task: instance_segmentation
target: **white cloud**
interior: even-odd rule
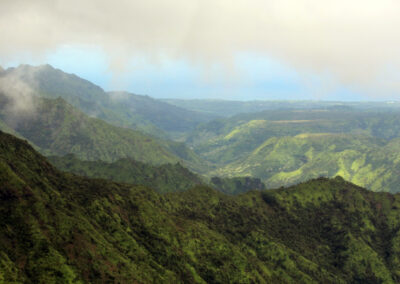
[[[217,61],[228,65],[232,63],[232,57],[238,52],[255,52],[278,58],[284,62],[294,66],[300,71],[331,74],[338,82],[370,92],[394,93],[400,90],[399,80],[400,60],[400,1],[386,0],[335,0],[171,0],[121,1],[101,0],[34,0],[1,0],[0,5],[0,58],[11,58],[27,52],[37,56],[64,44],[91,44],[101,46],[112,58],[112,68],[121,69],[129,56],[143,55],[156,62],[159,55],[175,58],[183,57],[193,63],[208,65]]]
[[[15,127],[20,122],[26,119],[32,119],[36,113],[36,103],[34,99],[34,92],[31,87],[27,84],[23,80],[18,72],[8,73],[1,74],[0,79],[0,94],[1,114],[5,120],[8,124]]]

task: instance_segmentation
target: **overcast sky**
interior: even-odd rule
[[[157,97],[248,99],[332,99],[355,100],[400,99],[400,0],[275,0],[143,0],[0,0],[0,64],[4,67],[25,63],[39,64],[49,63],[68,72],[75,73],[100,85],[106,89],[124,89]]]

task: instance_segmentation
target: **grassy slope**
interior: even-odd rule
[[[286,111],[282,110],[240,115],[231,118],[216,120],[199,126],[188,138],[187,142],[195,147],[196,151],[212,161],[216,161],[220,163],[228,163],[237,158],[243,157],[250,153],[268,139],[273,137],[294,136],[303,133],[339,133],[364,134],[383,139],[389,140],[400,136],[400,125],[397,123],[400,118],[400,112],[375,112],[353,111],[331,110],[300,110]]]
[[[374,191],[384,191],[399,192],[400,179],[397,174],[400,164],[400,155],[396,149],[400,149],[400,139],[394,139],[384,146],[380,145],[379,140],[370,137],[345,134],[339,134],[315,133],[313,134],[301,134],[293,137],[271,138],[266,141],[256,149],[246,158],[230,164],[214,172],[214,174],[225,175],[248,175],[260,177],[268,187],[274,187],[293,184],[321,176],[331,177],[340,175],[350,181]]]
[[[55,169],[26,143],[9,135],[0,133],[0,274],[4,282],[47,283],[95,282],[146,283],[162,282],[211,283],[255,283],[346,283],[350,282],[373,283],[394,283],[400,280],[400,249],[399,245],[400,196],[367,191],[344,181],[340,178],[315,180],[289,188],[270,191],[254,191],[234,198],[205,187],[198,187],[182,193],[159,195],[150,189],[63,174]]]
[[[204,158],[220,165],[219,169],[210,172],[209,175],[232,176],[238,176],[249,175],[260,178],[270,187],[292,184],[322,175],[332,177],[338,174],[360,185],[376,191],[398,191],[399,180],[397,173],[400,160],[398,156],[400,130],[397,122],[400,118],[400,114],[396,112],[383,113],[373,112],[369,113],[361,111],[323,110],[303,111],[274,111],[255,114],[240,115],[230,119],[214,121],[200,127],[192,136],[195,151]]]

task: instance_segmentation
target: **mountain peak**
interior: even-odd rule
[[[34,65],[26,64],[21,64],[15,69],[40,69],[57,70],[52,65],[48,64]]]
[[[48,64],[43,64],[41,65],[37,66],[41,68],[52,69],[53,70],[57,68],[54,68],[52,65]]]

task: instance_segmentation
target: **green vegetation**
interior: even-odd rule
[[[0,133],[0,283],[400,283],[400,194],[373,191],[400,192],[400,114],[397,104],[363,104],[327,102],[260,102],[168,101],[176,106],[147,97],[123,92],[108,93],[87,81],[48,66],[22,66],[0,71],[0,76],[16,76],[33,89],[34,94],[41,97],[33,100],[35,113],[12,113],[9,97],[0,94],[0,129],[11,134]],[[208,121],[213,117],[265,110],[258,113],[239,114],[233,117]],[[169,141],[159,137],[174,137],[187,143]],[[63,155],[49,157],[51,163],[38,152],[47,155]],[[209,181],[189,170],[205,174]],[[138,129],[154,135],[144,134]]]
[[[211,178],[210,182],[210,186],[211,186],[220,191],[226,194],[234,194],[232,195],[244,193],[253,190],[266,190],[265,184],[261,182],[260,178],[253,178],[248,176],[244,177],[222,178],[217,176]]]
[[[398,157],[400,133],[400,115],[398,103],[356,103],[289,101],[257,101],[247,102],[200,100],[164,100],[168,103],[145,96],[140,96],[124,92],[107,93],[99,87],[72,74],[67,74],[48,65],[36,67],[24,65],[1,72],[0,76],[17,77],[33,89],[35,95],[48,98],[40,100],[36,117],[24,119],[21,113],[17,118],[8,119],[1,96],[0,129],[29,141],[37,150],[47,155],[65,155],[73,152],[81,160],[100,160],[111,162],[126,158],[156,165],[180,162],[184,166],[209,178],[216,175],[230,178],[244,176],[260,178],[268,188],[292,184],[321,176],[333,177],[338,174],[359,185],[375,191],[398,192],[400,180],[397,170],[400,161]],[[217,116],[227,116],[237,114],[232,117],[208,121]],[[154,135],[150,136],[125,128],[137,129]],[[170,142],[166,137],[172,137],[182,142]],[[229,186],[230,190],[240,192]]]
[[[213,172],[214,174],[231,176],[242,175],[259,176],[266,184],[270,188],[297,183],[321,176],[331,177],[339,175],[350,181],[368,188],[374,191],[387,191],[396,192],[400,190],[399,186],[400,182],[399,177],[396,173],[400,165],[400,153],[394,149],[400,149],[400,139],[394,139],[385,145],[380,146],[379,140],[370,137],[342,134],[301,134],[294,137],[270,138],[244,159],[230,164]]]
[[[96,85],[73,74],[68,74],[49,65],[44,65],[36,67],[28,65],[22,65],[16,68],[11,68],[4,72],[3,76],[16,76],[33,89],[35,94],[45,98],[56,99],[60,97],[78,109],[89,115],[102,119],[114,125],[138,130],[158,137],[165,138],[172,136],[178,136],[183,132],[188,131],[196,127],[199,123],[204,122],[216,117],[215,115],[205,115],[201,113],[187,110],[149,97],[123,92],[116,92],[108,93]]]
[[[127,158],[118,160],[112,163],[100,161],[82,161],[77,159],[74,155],[70,154],[63,157],[54,156],[48,157],[50,162],[59,169],[84,176],[90,177],[107,179],[109,180],[137,185],[143,185],[151,188],[161,193],[183,191],[188,189],[205,183],[200,177],[183,167],[180,163],[172,164],[166,164],[158,166],[153,166]]]
[[[130,159],[121,159],[111,163],[100,161],[83,161],[76,158],[72,153],[63,157],[55,156],[48,157],[50,162],[59,169],[65,171],[88,177],[97,178],[101,178],[109,180],[137,185],[143,185],[151,188],[161,193],[184,191],[199,185],[207,185],[206,179],[195,174],[183,167],[180,163],[174,164],[166,164],[158,166],[154,166]],[[266,188],[259,178],[243,177],[226,178],[212,177],[209,183],[210,186],[222,192],[229,194],[238,194],[253,190],[262,190]]]
[[[242,157],[251,152],[268,139],[274,137],[295,136],[304,133],[345,133],[358,135],[362,134],[387,140],[400,137],[400,125],[397,123],[400,118],[400,112],[396,111],[370,111],[317,109],[311,110],[278,110],[238,115],[230,118],[215,120],[200,126],[187,138],[187,142],[196,147],[196,151],[205,156],[223,163],[235,158],[234,154],[238,154]],[[233,152],[229,157],[229,152]]]
[[[47,155],[65,155],[71,153],[84,160],[92,160],[115,161],[122,158],[132,158],[136,160],[156,165],[160,164],[181,162],[190,167],[200,171],[204,166],[204,162],[182,143],[158,139],[134,130],[113,126],[99,119],[89,117],[59,98],[55,100],[37,98],[35,102],[35,113],[31,116],[19,119],[17,123],[11,120],[8,124],[0,124],[2,130],[7,131],[11,128],[13,134],[17,134],[33,143],[43,153]],[[0,118],[7,118],[7,114],[0,109]]]
[[[115,183],[104,180],[84,178],[58,171],[27,143],[8,134],[0,133],[0,279],[6,283],[82,283],[87,282],[156,283],[255,283],[395,283],[400,281],[400,194],[376,193],[355,186],[338,177],[334,179],[320,178],[288,188],[266,191],[253,191],[237,196],[229,196],[203,186],[193,188],[184,192],[161,195],[146,187]]]
[[[375,191],[388,191],[395,192],[399,191],[400,178],[396,171],[400,166],[399,145],[400,133],[400,113],[395,111],[379,112],[370,112],[338,109],[305,110],[281,110],[250,114],[242,114],[232,118],[213,121],[201,126],[187,139],[200,156],[218,165],[217,169],[209,172],[208,176],[216,175],[225,177],[246,176],[258,177],[264,182],[268,188],[291,185],[303,181],[321,176],[332,177],[339,175],[359,185]]]

